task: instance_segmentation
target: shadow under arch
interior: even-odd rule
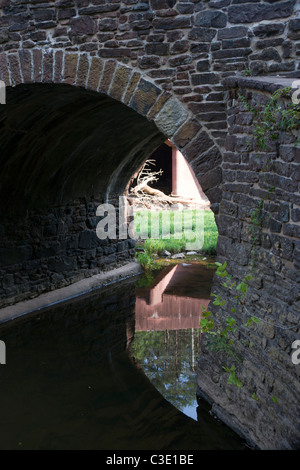
[[[133,171],[162,143],[168,138],[179,148],[195,170],[196,176],[205,174],[209,160],[219,163],[217,146],[200,124],[177,98],[165,92],[139,73],[111,59],[105,60],[85,54],[79,54],[60,51],[27,50],[27,61],[21,51],[2,55],[0,78],[6,82],[7,104],[0,107],[0,214],[2,227],[0,241],[0,266],[3,273],[3,284],[1,288],[1,307],[69,284],[77,280],[106,270],[133,258],[132,246],[115,243],[113,250],[116,254],[110,257],[111,252],[98,244],[95,231],[95,207],[88,213],[88,205],[110,201],[122,194]],[[68,205],[83,199],[82,205],[69,227]],[[213,176],[212,182],[218,185],[219,179]]]
[[[148,121],[130,108],[107,96],[67,85],[37,84],[31,85],[27,84],[7,89],[8,104],[0,110],[2,127],[0,132],[1,152],[1,177],[0,182],[1,210],[7,213],[23,213],[27,210],[57,206],[81,197],[94,197],[100,201],[112,194],[121,193],[129,177],[131,168],[139,164],[141,158],[162,142],[164,138],[153,123]]]
[[[0,79],[7,85],[7,105],[1,108],[1,132],[0,137],[3,151],[1,161],[1,183],[4,174],[6,182],[10,177],[7,167],[3,168],[3,163],[8,161],[7,148],[9,153],[16,152],[17,144],[28,147],[25,157],[44,150],[43,143],[54,149],[53,141],[61,146],[64,131],[73,143],[73,148],[69,145],[65,150],[69,153],[64,161],[60,154],[60,160],[64,168],[59,176],[53,167],[44,169],[44,173],[49,172],[49,177],[61,182],[62,177],[67,181],[61,185],[65,192],[59,191],[56,196],[62,201],[66,199],[76,169],[82,173],[82,179],[75,178],[73,186],[77,186],[79,192],[83,193],[87,188],[82,189],[82,182],[86,176],[88,162],[95,177],[99,170],[91,156],[85,157],[84,152],[97,154],[109,140],[104,132],[104,137],[94,134],[101,131],[101,126],[97,122],[98,106],[101,100],[102,113],[100,121],[103,127],[109,125],[114,132],[115,148],[107,150],[106,158],[111,166],[112,170],[108,180],[105,170],[106,162],[103,158],[102,174],[106,181],[106,199],[113,195],[122,193],[122,182],[130,168],[131,174],[142,162],[142,157],[138,157],[141,147],[135,140],[145,138],[143,154],[144,159],[167,138],[174,143],[191,165],[201,185],[211,194],[207,195],[213,204],[220,202],[220,191],[218,187],[221,180],[220,157],[220,149],[212,136],[192,114],[185,105],[170,93],[165,91],[152,82],[144,75],[128,66],[119,63],[114,59],[104,59],[85,53],[68,52],[60,50],[34,49],[3,53],[1,58]],[[12,137],[8,144],[5,132],[5,122],[9,116],[11,107],[18,116],[17,121],[10,121],[8,126]],[[129,134],[133,140],[130,151],[124,146]],[[42,183],[43,178],[33,172],[30,182],[37,176]],[[111,119],[111,104],[114,103],[114,119]],[[24,109],[27,114],[26,123],[21,118]],[[35,158],[35,164],[42,165],[41,159]],[[95,185],[89,182],[88,194]],[[77,155],[72,152],[76,144],[78,148]],[[39,106],[38,110],[29,109],[32,105]],[[48,149],[48,160],[53,156]],[[77,163],[80,159],[78,152],[81,152],[81,164]],[[73,156],[75,164],[70,168]],[[73,123],[71,113],[76,115]],[[39,88],[38,92],[34,91],[38,84]],[[55,116],[55,106],[59,114]],[[11,162],[14,167],[19,162]],[[40,204],[44,198],[39,196]],[[44,93],[44,102],[40,97]],[[55,148],[55,157],[59,154]],[[24,159],[24,150],[20,158]],[[116,154],[121,158],[117,162]],[[38,105],[38,94],[41,100]],[[16,107],[15,100],[19,103]]]

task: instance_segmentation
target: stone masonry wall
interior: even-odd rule
[[[229,128],[222,167],[223,171],[223,196],[217,221],[219,233],[218,250],[220,263],[226,261],[233,281],[239,282],[248,274],[252,275],[249,289],[245,297],[245,305],[240,305],[234,314],[230,309],[235,306],[234,293],[221,286],[222,277],[216,281],[215,290],[226,302],[224,309],[215,308],[216,318],[235,317],[239,326],[236,347],[242,358],[241,362],[231,362],[236,368],[236,375],[242,383],[242,388],[227,383],[228,375],[223,369],[225,355],[212,354],[209,348],[200,359],[198,377],[199,393],[212,401],[215,412],[248,439],[253,444],[263,449],[299,449],[300,443],[299,420],[299,390],[300,366],[293,363],[291,357],[293,341],[300,339],[300,299],[299,278],[300,258],[300,182],[299,165],[300,161],[299,132],[280,132],[278,139],[268,142],[268,151],[259,150],[253,137],[254,121],[253,113],[246,108],[239,97],[240,92],[252,107],[257,108],[264,105],[270,99],[270,92],[280,88],[278,84],[252,79],[233,79],[226,80],[230,90],[227,95]],[[252,212],[257,210],[262,200],[261,224],[258,231],[257,240],[253,240],[253,225]],[[260,319],[258,323],[248,327],[243,326],[252,314]]]
[[[203,0],[178,1],[174,0],[60,0],[56,1],[24,0],[0,0],[0,77],[10,89],[20,89],[20,101],[26,96],[31,103],[32,87],[37,82],[49,90],[59,84],[70,87],[80,94],[86,89],[109,97],[129,107],[157,129],[160,138],[168,137],[182,152],[191,164],[202,187],[213,204],[219,230],[218,259],[226,260],[233,275],[240,279],[247,272],[253,249],[250,239],[250,212],[263,198],[264,225],[257,251],[257,265],[247,302],[247,309],[267,319],[251,331],[252,349],[240,347],[245,359],[239,371],[245,385],[241,391],[229,386],[216,356],[201,360],[198,383],[203,394],[214,402],[214,410],[253,442],[263,448],[299,448],[299,411],[297,406],[299,370],[290,360],[292,340],[299,337],[299,278],[299,149],[290,135],[283,133],[277,146],[271,149],[272,165],[262,180],[257,152],[251,146],[252,116],[238,104],[237,82],[222,83],[224,79],[233,75],[268,75],[299,76],[300,33],[299,2],[292,0],[273,1]],[[90,171],[81,179],[81,155],[71,159],[57,153],[51,131],[60,119],[47,120],[47,114],[35,120],[44,125],[36,137],[32,127],[11,126],[9,104],[1,114],[1,163],[6,167],[1,177],[9,187],[7,176],[11,170],[15,201],[22,199],[22,188],[18,163],[14,174],[14,162],[28,162],[24,151],[30,147],[33,173],[44,177],[39,187],[44,197],[63,194],[61,182],[69,183],[68,200],[45,209],[41,207],[21,218],[5,216],[0,225],[1,246],[0,250],[1,302],[0,307],[61,286],[131,259],[133,249],[130,241],[113,242],[109,245],[95,239],[95,200],[105,200],[106,188],[95,199],[91,198],[93,179],[101,166],[95,150],[99,147],[95,131],[89,145],[81,149],[89,152]],[[113,197],[117,195],[120,181],[130,170],[135,171],[141,158],[140,151],[133,155],[139,133],[133,131],[125,160],[114,150],[108,156],[112,169],[102,180],[111,183]],[[265,99],[271,91],[258,80],[256,84],[250,79],[242,84],[252,105]],[[48,136],[52,154],[41,163],[36,156],[43,136]],[[60,161],[52,170],[51,191],[47,190],[46,166],[55,156]],[[90,193],[72,198],[83,179]],[[76,178],[63,178],[65,167],[59,163],[67,164],[68,176],[76,163]],[[83,92],[80,106],[75,99],[71,109],[80,112],[86,101]],[[262,183],[276,188],[271,200]],[[74,143],[84,140],[74,125]],[[31,177],[29,186],[34,190],[39,179]],[[27,136],[31,137],[30,146],[22,145]],[[79,129],[91,114],[87,110]],[[110,137],[107,130],[107,139],[116,142],[118,137]],[[9,158],[4,158],[3,141]],[[19,142],[22,153],[14,152]],[[35,201],[43,200],[36,191]],[[252,398],[253,392],[259,397],[258,402]],[[27,114],[33,109],[26,105]],[[2,197],[1,206],[8,202]],[[69,102],[64,112],[69,113]],[[13,114],[18,117],[18,107]]]
[[[220,81],[225,77],[237,73],[268,74],[291,73],[299,69],[298,59],[300,52],[300,29],[299,6],[296,0],[277,1],[217,0],[192,0],[188,1],[172,0],[62,0],[56,1],[0,0],[0,68],[7,52],[11,70],[20,62],[31,62],[38,48],[46,53],[50,65],[54,54],[57,62],[62,60],[62,51],[80,53],[82,60],[87,61],[92,57],[115,60],[141,72],[158,86],[180,98],[198,119],[204,122],[211,135],[222,146],[227,129],[223,88]],[[20,56],[15,55],[20,50]]]
[[[133,239],[119,240],[99,239],[96,234],[96,227],[101,217],[94,216],[98,205],[95,201],[79,200],[70,204],[43,211],[32,211],[28,217],[13,218],[1,224],[0,273],[0,308],[13,303],[19,302],[67,285],[93,275],[122,265],[134,259],[135,252]]]
[[[190,163],[203,189],[209,198],[216,213],[221,200],[222,164],[227,127],[225,89],[221,79],[234,74],[280,74],[300,73],[298,64],[300,37],[299,5],[296,0],[243,2],[235,0],[187,1],[165,0],[61,0],[57,1],[23,0],[0,0],[0,77],[9,87],[18,88],[18,84],[63,84],[73,86],[83,107],[84,96],[80,97],[77,91],[83,88],[106,94],[123,103],[156,125],[182,152]],[[69,234],[62,243],[61,226],[68,233],[73,233],[72,223],[59,218],[53,223],[53,214],[75,205],[78,198],[71,198],[50,211],[48,222],[38,213],[29,217],[41,223],[46,233],[32,236],[36,231],[36,221],[30,229],[28,218],[26,222],[2,220],[1,261],[3,274],[1,296],[11,296],[20,301],[24,292],[33,296],[41,290],[60,286],[62,275],[67,283],[76,278],[78,272],[94,273],[94,265],[103,266],[101,259],[96,261],[90,253],[94,246],[87,246],[88,255],[79,254],[76,241],[73,254],[60,248],[71,245]],[[11,149],[9,156],[3,157],[5,167],[3,171],[5,196],[1,198],[1,205],[20,199],[18,192],[23,191],[24,177],[20,185],[18,171],[12,176],[13,186],[8,180],[8,172],[14,167],[7,159],[16,157]],[[70,274],[65,274],[66,262],[57,263],[61,272],[46,277],[46,264],[39,266],[47,251],[51,257],[62,260],[63,254],[69,259]],[[116,195],[120,177],[136,170],[137,156],[136,161],[124,163],[114,162],[119,172],[114,181],[114,195]],[[13,149],[21,136],[25,137],[29,127],[18,124],[5,148]],[[47,189],[46,166],[42,184],[36,185],[34,179],[30,178],[32,190],[26,193],[36,195],[42,186]],[[62,185],[56,190],[55,183],[60,180],[52,176],[51,187],[43,197],[60,195]],[[47,112],[41,117],[37,111],[38,121],[51,130],[53,121],[47,126]],[[17,194],[15,199],[6,197],[7,184]],[[4,140],[11,124],[4,114]],[[50,251],[38,248],[40,243],[50,244]],[[26,145],[19,142],[24,162]],[[77,188],[82,181],[68,179]],[[8,248],[9,242],[13,247],[19,246],[16,252]],[[11,273],[19,270],[19,265],[23,276]],[[16,257],[16,263],[12,264],[9,256]],[[22,203],[26,205],[27,201],[21,196]],[[43,224],[53,226],[47,230]],[[95,194],[102,199],[104,194]],[[231,174],[224,168],[225,174]]]

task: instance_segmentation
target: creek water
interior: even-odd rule
[[[145,285],[145,277],[129,280],[100,289],[94,292],[0,325],[0,339],[6,343],[6,364],[0,366],[0,450],[7,450],[194,450],[243,449],[243,443],[239,437],[210,414],[207,404],[196,400],[196,363],[200,348],[199,324],[201,312],[200,304],[208,302],[212,271],[206,265],[184,265],[169,267]]]

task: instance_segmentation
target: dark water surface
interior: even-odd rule
[[[198,334],[195,330],[186,328],[183,302],[181,313],[166,309],[164,315],[157,311],[138,313],[138,299],[148,295],[145,289],[137,291],[137,303],[135,281],[131,280],[105,288],[48,309],[0,325],[0,339],[6,342],[7,364],[0,366],[0,450],[24,449],[47,450],[198,450],[239,449],[243,448],[241,440],[232,432],[213,418],[203,403],[195,411],[195,363],[197,355]],[[154,324],[150,325],[152,331],[159,339],[150,336],[146,322],[159,319],[160,327],[154,330]],[[171,282],[162,293],[162,300],[170,305]],[[182,298],[185,294],[177,289],[174,276],[170,276],[174,288]],[[193,409],[193,419],[178,409]],[[155,291],[153,298],[158,308],[159,292]],[[197,325],[196,313],[190,315]],[[148,334],[148,340],[142,338],[141,334]],[[177,272],[179,278],[184,273]]]

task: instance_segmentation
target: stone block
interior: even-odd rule
[[[226,40],[238,38],[244,38],[247,36],[248,32],[248,28],[244,26],[233,26],[218,30],[217,40],[218,39],[224,39]]]
[[[293,222],[300,222],[300,209],[298,208],[293,208],[291,212],[291,217]]]
[[[19,51],[19,54],[21,67],[24,83],[31,83],[32,79],[31,75],[32,71],[31,60],[31,52],[27,50],[21,50],[23,51]]]
[[[98,27],[99,31],[113,31],[117,30],[118,26],[118,23],[116,19],[114,18],[100,18],[98,22]]]
[[[199,183],[203,190],[204,191],[205,191],[221,184],[222,180],[222,172],[221,167],[217,167],[200,176],[197,173]]]
[[[78,56],[77,54],[67,54],[65,55],[64,64],[64,83],[71,84],[71,85],[75,83],[77,66]]]
[[[91,35],[95,34],[96,30],[96,26],[95,21],[91,17],[82,15],[84,16],[73,18],[70,21],[71,35]]]
[[[220,79],[218,75],[218,74],[210,72],[204,72],[206,73],[196,74],[198,73],[191,75],[191,81],[193,86],[208,84],[214,84],[218,83]]]
[[[128,104],[131,99],[134,92],[141,77],[140,73],[136,72],[133,72],[130,79],[126,92],[123,98],[123,102],[126,104]]]
[[[0,53],[0,80],[4,81],[7,86],[9,83],[9,74],[7,61],[7,57],[5,53]]]
[[[54,82],[53,81],[53,57],[54,53],[51,51],[45,51],[45,53],[43,55],[43,82],[50,83]]]
[[[160,111],[164,105],[170,97],[170,96],[169,92],[165,91],[160,95],[154,104],[150,109],[147,115],[147,119],[151,121],[155,119],[156,116]]]
[[[184,151],[188,157],[189,161],[192,162],[198,157],[199,157],[203,154],[205,154],[207,150],[211,149],[215,146],[213,141],[205,130],[201,130],[191,142],[184,147]],[[194,167],[194,162],[193,165]]]
[[[152,9],[154,10],[158,10],[165,9],[173,8],[176,3],[176,0],[150,0],[150,4]]]
[[[87,78],[89,74],[89,68],[90,66],[88,56],[87,54],[81,54],[79,58],[78,69],[77,68],[76,81],[76,85],[79,86],[84,87],[86,86]]]
[[[129,104],[133,109],[144,116],[148,113],[150,109],[153,105],[160,94],[161,90],[156,86],[149,82],[143,79],[141,79]]]
[[[220,11],[215,11],[207,10],[197,14],[195,18],[195,22],[194,23],[196,27],[217,28],[225,28],[225,27],[227,23],[227,16],[224,12]]]
[[[187,52],[189,49],[190,45],[189,41],[185,40],[177,40],[176,42],[171,45],[170,52],[172,54],[181,54]]]
[[[216,36],[217,30],[217,29],[201,27],[196,27],[198,28],[192,28],[188,34],[188,36],[189,40],[196,41],[201,43],[206,42],[211,43],[215,36]]]
[[[96,248],[98,245],[98,239],[96,235],[96,232],[92,230],[86,230],[80,233],[78,247],[81,249],[89,249]]]
[[[104,68],[101,80],[99,87],[99,91],[106,93],[107,93],[111,85],[112,80],[113,76],[116,66],[116,61],[114,60],[109,60],[104,63]]]
[[[152,43],[146,44],[145,49],[146,54],[151,55],[163,56],[168,54],[169,50],[169,44],[165,43],[157,42],[158,43],[153,42]]]
[[[164,134],[168,137],[173,135],[186,120],[188,115],[187,111],[177,100],[173,99],[169,99],[163,107],[156,117],[154,121],[163,134]]]
[[[63,51],[59,50],[61,51],[55,51],[55,56],[54,77],[54,81],[55,83],[59,83],[62,81],[63,65],[63,59],[64,55]],[[33,51],[33,55],[35,52],[36,51]],[[38,60],[38,56],[37,54],[37,58]],[[38,61],[37,64],[38,66]]]
[[[196,135],[200,129],[201,128],[201,124],[195,119],[191,119],[187,121],[186,121],[180,128],[178,132],[174,135],[172,140],[177,147],[178,148],[182,148],[190,142]]]
[[[154,18],[153,23],[152,22],[153,26],[156,30],[165,30],[163,31],[172,30],[177,30],[189,28],[192,26],[191,17],[187,16],[175,16],[177,17],[165,18],[160,18],[158,17]]]
[[[114,75],[113,82],[111,86],[109,91],[109,95],[115,99],[122,101],[121,100],[127,88],[130,78],[131,73],[132,73],[130,68],[125,66],[119,66],[116,71]]]
[[[265,23],[264,24],[260,24],[254,27],[253,31],[255,35],[261,38],[270,37],[270,36],[279,35],[283,33],[285,29],[286,25],[285,23],[273,23],[269,24]]]
[[[294,1],[287,1],[274,4],[273,3],[269,5],[260,3],[258,4],[246,4],[241,7],[240,5],[233,5],[229,6],[228,11],[228,18],[229,22],[234,24],[239,23],[258,23],[262,21],[270,20],[280,18],[286,18],[293,14]]]
[[[159,68],[161,64],[161,60],[160,56],[143,56],[138,58],[138,64],[141,69],[146,69]]]
[[[14,87],[15,86],[19,84],[22,83],[22,79],[21,74],[18,57],[17,54],[8,54],[8,62],[11,75],[11,81]]]
[[[104,65],[104,61],[101,58],[93,57],[90,65],[88,77],[87,88],[90,89],[94,90],[98,90],[100,79]],[[81,66],[82,68],[82,64],[81,62]],[[80,73],[82,74],[82,70]]]

